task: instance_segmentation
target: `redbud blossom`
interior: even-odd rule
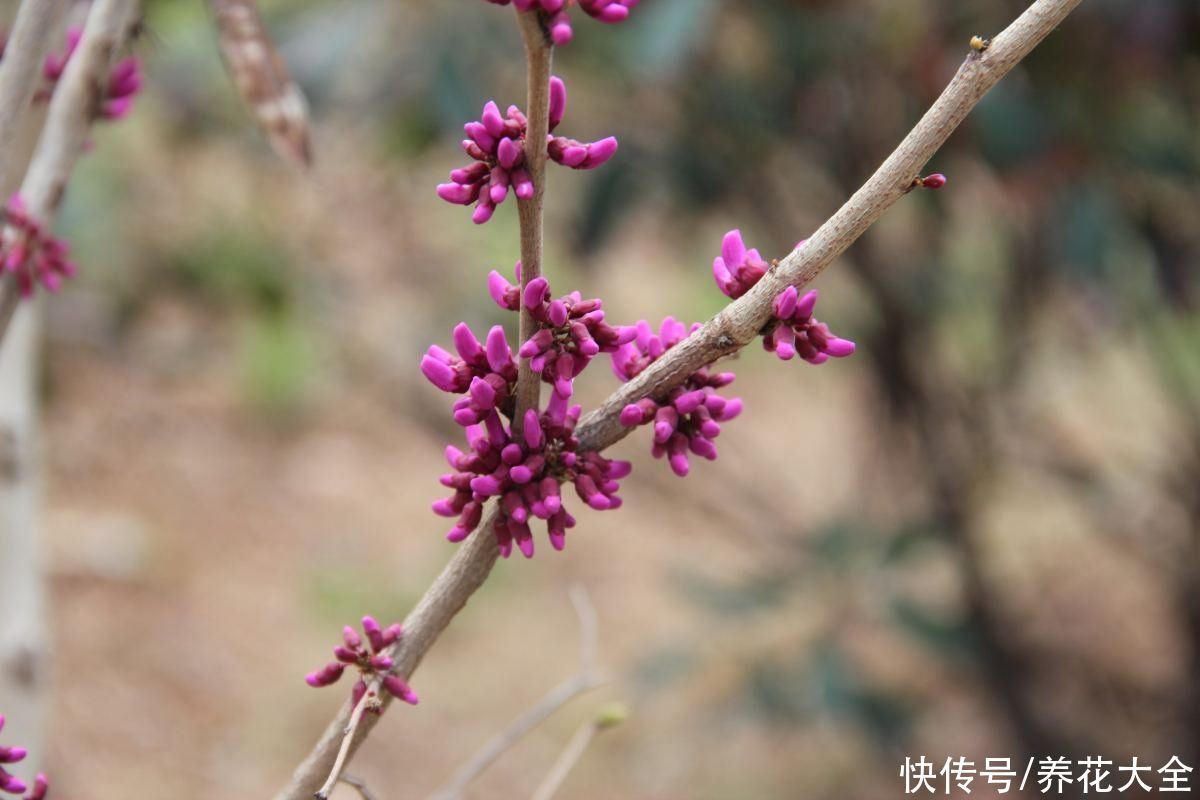
[[[489,498],[497,498],[497,511],[492,532],[505,559],[511,555],[514,543],[528,559],[535,551],[530,523],[533,518],[545,520],[551,544],[557,551],[564,548],[567,529],[575,526],[575,518],[564,508],[560,490],[561,483],[572,483],[580,499],[596,510],[616,509],[621,505],[618,481],[632,472],[629,462],[610,460],[594,452],[578,452],[578,441],[573,432],[583,409],[579,406],[569,406],[569,395],[551,392],[546,410],[541,414],[530,408],[521,420],[520,441],[495,412],[481,424],[467,428],[468,451],[447,446],[446,459],[454,471],[440,478],[443,485],[454,490],[453,495],[434,504],[433,511],[439,515],[458,519],[446,538],[455,543],[466,539],[482,522],[483,507]]]
[[[531,368],[536,372],[560,394],[566,397],[571,395],[571,381],[580,374],[597,354],[615,352],[618,347],[632,340],[637,332],[632,328],[615,328],[606,322],[601,299],[585,299],[576,291],[558,299],[552,299],[549,283],[544,277],[535,278],[526,285],[523,295],[520,287],[521,264],[516,265],[516,284],[511,284],[495,270],[489,276],[489,290],[496,303],[506,310],[517,311],[524,307],[541,327],[518,351],[519,357],[531,359]]]
[[[68,258],[68,247],[65,242],[48,233],[28,212],[24,202],[19,195],[14,194],[7,203],[4,214],[6,226],[0,245],[0,272],[13,273],[23,297],[29,298],[38,284],[54,293],[61,287],[63,279],[75,276],[77,268]]]
[[[934,190],[942,188],[947,184],[948,180],[944,174],[936,173],[928,176],[915,178],[912,188],[924,188]]]
[[[763,277],[770,267],[761,257],[758,250],[746,248],[740,230],[735,229],[727,233],[722,241],[721,254],[714,260],[713,267],[714,278],[722,292],[732,298],[736,299],[744,295]]]
[[[781,360],[789,360],[797,356],[811,364],[820,365],[830,357],[841,358],[849,356],[855,352],[856,343],[834,336],[827,325],[818,321],[812,316],[818,297],[817,290],[811,290],[801,297],[795,286],[789,286],[774,301],[773,309],[776,322],[770,331],[764,337],[764,348],[769,352],[774,352]]]
[[[402,637],[402,630],[400,624],[393,624],[384,629],[372,616],[363,616],[362,627],[366,640],[351,626],[343,627],[343,644],[334,648],[335,661],[306,676],[306,682],[311,686],[318,688],[334,684],[341,678],[347,666],[355,667],[360,677],[351,690],[352,700],[356,705],[367,696],[367,710],[380,715],[384,707],[375,693],[374,684],[376,679],[389,694],[411,705],[418,705],[419,698],[400,676],[391,673],[395,662],[383,652]]]
[[[142,81],[140,63],[136,57],[130,56],[120,60],[111,68],[104,98],[97,111],[97,118],[113,121],[126,116],[132,108],[134,97],[141,88]],[[70,60],[74,56],[82,37],[82,29],[73,26],[67,33],[66,47],[61,55],[53,53],[47,54],[43,68],[43,74],[49,84],[48,88],[40,90],[35,96],[35,101],[46,102],[53,93],[54,88],[63,75]]]
[[[835,337],[827,326],[812,317],[818,295],[815,289],[800,297],[796,287],[787,287],[774,301],[774,320],[770,323],[764,336],[764,346],[767,351],[776,353],[781,360],[789,360],[797,356],[813,364],[823,364],[830,357],[842,358],[851,355],[855,349],[854,342]],[[713,271],[718,286],[728,297],[739,298],[757,284],[770,268],[756,250],[746,248],[740,232],[735,229],[724,236],[721,255],[714,260]],[[944,176],[934,175],[922,180],[932,181],[936,188],[945,182]],[[797,243],[797,248],[802,247],[807,240]],[[939,185],[935,178],[942,178]]]
[[[732,420],[742,412],[743,404],[740,398],[724,398],[716,392],[734,381],[733,373],[714,373],[705,367],[692,374],[661,401],[645,398],[624,408],[620,416],[621,423],[629,428],[653,423],[652,455],[657,458],[667,457],[671,469],[680,477],[686,476],[690,470],[689,452],[709,460],[716,460],[717,452],[714,441],[721,431],[720,423]],[[630,381],[668,350],[700,327],[698,322],[690,328],[668,316],[662,323],[657,336],[647,322],[641,320],[636,327],[636,339],[618,350],[612,357],[614,372],[624,381]]]
[[[518,374],[517,364],[502,327],[494,326],[482,344],[464,321],[455,327],[453,335],[457,356],[437,346],[431,346],[421,362],[421,371],[434,386],[446,392],[465,395],[454,404],[454,418],[462,426],[479,423],[492,411],[497,409],[511,414],[513,390]]]
[[[568,12],[571,6],[578,5],[585,13],[602,22],[609,23],[617,23],[627,19],[631,10],[638,5],[639,0],[487,0],[493,4],[508,5],[513,2],[520,11],[541,10],[546,16],[547,27],[552,39],[556,45],[564,45],[573,39],[573,31]]]
[[[521,200],[532,199],[535,189],[525,161],[525,144],[528,131],[528,119],[519,108],[511,105],[503,116],[495,102],[489,101],[484,107],[480,120],[467,123],[464,128],[468,138],[462,141],[463,150],[476,161],[472,165],[451,171],[451,182],[437,186],[438,196],[450,203],[465,205],[476,204],[472,219],[478,225],[490,220],[496,207],[506,199],[510,189]],[[548,136],[547,149],[551,159],[574,169],[591,169],[607,161],[617,150],[617,140],[611,137],[594,143],[583,143],[570,139]],[[554,131],[565,114],[567,99],[565,84],[556,76],[550,79],[549,131]]]

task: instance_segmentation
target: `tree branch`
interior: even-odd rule
[[[972,51],[940,97],[896,150],[862,188],[799,249],[790,254],[749,293],[726,307],[701,329],[663,355],[635,379],[618,390],[582,421],[577,433],[586,448],[600,450],[622,439],[626,432],[618,420],[624,406],[643,397],[664,394],[698,368],[733,353],[754,340],[770,315],[774,297],[788,285],[803,286],[812,280],[905,194],[913,179],[984,96],[1075,9],[1082,0],[1037,0],[984,51]],[[490,572],[498,554],[494,537],[483,534],[490,529],[490,518],[460,548],[405,623],[406,634],[396,646],[397,672],[409,677],[425,653]],[[350,704],[346,704],[276,800],[303,800],[320,786],[336,754]],[[371,730],[371,719],[359,727],[358,742]]]
[[[527,284],[542,274],[543,238],[543,211],[546,186],[547,139],[549,131],[549,91],[553,48],[538,11],[523,12],[517,9],[516,13],[526,50],[527,64],[527,132],[525,146],[526,165],[534,185],[534,196],[527,200],[518,200],[522,268],[521,277],[522,298]],[[513,430],[514,437],[523,437],[523,429],[519,423],[527,409],[539,409],[541,377],[532,370],[529,359],[520,359]],[[536,333],[539,324],[521,302],[518,344],[526,341]]]
[[[755,340],[772,314],[772,304],[777,295],[789,285],[801,287],[811,282],[909,190],[915,177],[985,95],[1074,10],[1082,0],[1037,0],[984,51],[972,50],[943,93],[901,144],[859,191],[801,247],[786,257],[743,297],[731,303],[696,332],[670,350],[583,419],[578,430],[582,448],[601,450],[622,439],[629,432],[619,422],[620,411],[627,405],[645,397],[661,397],[697,369],[733,353]]]

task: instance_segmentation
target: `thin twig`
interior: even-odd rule
[[[580,662],[578,672],[545,695],[540,701],[513,720],[508,726],[489,741],[456,772],[450,782],[431,796],[431,800],[458,800],[473,781],[530,732],[573,699],[603,684],[605,680],[596,663],[598,645],[596,615],[587,592],[581,587],[573,587],[570,596],[580,623]]]
[[[48,231],[65,194],[67,182],[78,158],[83,150],[106,91],[108,73],[116,50],[126,39],[137,16],[138,0],[96,0],[89,13],[78,49],[69,62],[51,100],[46,122],[20,191],[30,217]],[[18,300],[19,290],[11,275],[0,281],[0,340],[2,340]],[[3,233],[4,241],[10,241],[14,231],[6,228]]]
[[[621,719],[601,713],[579,727],[532,796],[530,800],[550,800],[555,795],[571,772],[579,762],[596,736],[619,723]]]
[[[728,306],[701,329],[649,366],[638,378],[621,388],[583,421],[577,433],[588,448],[601,449],[621,439],[625,433],[618,419],[623,406],[639,398],[668,391],[699,367],[732,353],[754,340],[769,314],[774,298],[787,284],[802,286],[814,278],[901,197],[913,179],[984,96],[1079,5],[1082,0],[1037,0],[1003,33],[995,37],[986,52],[971,51],[943,94],[872,178],[800,249],[788,256],[749,293]],[[397,672],[408,677],[448,624],[488,576],[498,554],[493,536],[475,535],[461,545],[405,623],[406,634],[396,649]],[[322,782],[336,754],[349,708],[347,703],[278,796],[278,800],[304,800]],[[369,731],[371,719],[360,725],[355,747]],[[489,531],[490,522],[485,520],[479,532]]]
[[[377,704],[380,693],[381,679],[375,679],[368,685],[362,696],[352,710],[350,717],[343,731],[342,743],[325,784],[315,792],[315,797],[321,800],[325,800],[342,777],[342,772],[350,752],[351,744],[366,711],[373,703]]]

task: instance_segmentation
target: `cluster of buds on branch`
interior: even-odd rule
[[[812,317],[819,294],[813,289],[801,297],[795,287],[789,286],[776,297],[773,306],[774,317],[763,332],[763,347],[785,361],[798,357],[811,364],[820,365],[832,357],[841,358],[854,354],[856,347],[854,342],[836,337],[825,324]],[[741,232],[735,229],[727,233],[722,241],[721,254],[714,260],[713,274],[719,289],[733,300],[741,297],[758,283],[770,268],[756,249],[746,247]],[[931,182],[931,188],[938,188],[945,183],[944,175],[922,179]],[[805,246],[803,239],[796,248]],[[942,178],[939,184],[934,178]]]
[[[135,97],[142,85],[142,75],[140,63],[136,56],[127,56],[117,61],[111,68],[103,100],[97,111],[97,119],[111,121],[121,119],[130,112]],[[48,102],[57,84],[75,53],[84,33],[81,28],[73,27],[67,31],[65,48],[62,54],[48,53],[42,71],[48,85],[34,95],[35,102]]]
[[[621,22],[628,18],[631,10],[638,5],[639,0],[486,0],[493,4],[505,6],[513,4],[521,11],[539,11],[546,15],[547,28],[554,43],[561,46],[571,41],[573,37],[573,30],[569,13],[571,7],[576,5],[588,15],[602,22],[613,24]]]
[[[47,224],[33,215],[20,195],[14,193],[4,208],[4,227],[0,242],[0,274],[12,273],[22,297],[29,298],[39,285],[51,292],[57,292],[64,280],[77,274],[76,266],[68,259],[68,245],[49,231]],[[92,112],[96,121],[114,121],[127,116],[142,85],[141,65],[136,56],[127,56],[115,62],[109,70],[102,97]],[[41,70],[44,86],[33,94],[34,103],[49,102],[78,49],[83,36],[82,28],[71,28],[67,33],[65,47],[61,53],[50,53],[46,57]]]
[[[624,408],[619,417],[623,426],[632,427],[653,423],[652,455],[656,458],[666,457],[673,472],[682,478],[690,473],[689,452],[709,460],[716,460],[717,452],[714,441],[721,431],[720,423],[730,421],[740,415],[744,405],[740,398],[724,398],[717,391],[733,383],[735,377],[732,372],[714,373],[707,366],[694,373],[662,399],[645,398]],[[636,339],[612,356],[614,372],[624,381],[632,380],[654,361],[701,326],[698,322],[689,327],[668,316],[661,324],[657,336],[644,320],[636,326]]]
[[[402,630],[400,624],[393,624],[384,629],[372,616],[363,616],[362,621],[363,636],[350,625],[343,627],[343,644],[334,648],[335,661],[306,676],[306,683],[315,688],[329,686],[339,681],[348,666],[355,668],[359,676],[352,689],[351,695],[354,706],[366,700],[366,710],[378,714],[382,714],[383,706],[378,696],[379,687],[406,703],[416,705],[419,701],[418,697],[401,677],[391,673],[394,662],[384,651],[401,638]]]
[[[523,306],[540,326],[539,330],[521,346],[518,355],[524,359],[530,359],[531,368],[562,397],[570,397],[572,393],[571,383],[588,365],[595,356],[601,353],[612,353],[635,337],[636,331],[631,328],[616,328],[606,322],[601,299],[584,299],[578,290],[558,299],[552,299],[549,281],[541,276],[528,282],[522,292],[521,265],[519,261],[516,266],[516,285],[511,284],[496,271],[489,274],[489,290],[494,301],[504,310],[519,312]]]
[[[510,106],[504,116],[494,101],[489,101],[484,107],[480,120],[469,122],[463,126],[467,137],[461,147],[476,163],[451,171],[451,182],[437,186],[437,195],[448,202],[461,205],[477,204],[471,219],[478,225],[491,220],[497,206],[507,198],[510,188],[520,201],[534,197],[535,188],[526,164],[525,145],[528,129],[528,118],[517,106]],[[547,136],[547,151],[551,160],[573,169],[593,169],[608,161],[618,149],[617,139],[610,137],[589,144],[562,137]],[[566,85],[557,77],[550,77],[549,131],[553,131],[565,115],[567,100]]]
[[[68,244],[45,230],[28,212],[20,195],[14,194],[9,200],[4,210],[4,221],[6,225],[0,245],[0,271],[13,274],[23,297],[31,297],[36,286],[40,285],[51,292],[58,292],[64,278],[74,277],[78,269],[68,258]]]

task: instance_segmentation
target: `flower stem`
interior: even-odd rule
[[[518,201],[522,269],[521,278],[522,298],[526,284],[542,274],[543,244],[543,216],[547,159],[546,142],[549,132],[550,81],[553,47],[539,11],[517,12],[517,17],[525,46],[527,61],[527,111],[528,122],[525,150],[526,165],[535,187],[533,198]],[[527,409],[538,409],[540,401],[540,377],[532,370],[529,359],[520,359],[514,420],[520,420]],[[522,303],[518,346],[537,332],[538,324]],[[514,423],[513,433],[516,438],[522,436],[521,426]]]
[[[379,696],[381,685],[381,679],[376,679],[371,682],[354,708],[346,725],[340,749],[326,782],[314,795],[318,800],[326,800],[340,779],[360,722],[371,702],[376,701]]]

